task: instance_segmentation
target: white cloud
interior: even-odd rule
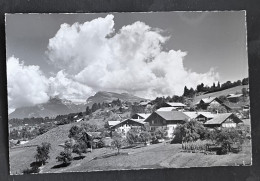
[[[86,96],[91,95],[94,93],[92,89],[89,87],[73,80],[67,77],[69,76],[62,70],[60,71],[59,71],[55,77],[50,77],[49,80],[49,85],[50,87],[48,93],[51,96],[57,96],[60,98],[62,98],[70,100],[86,100]]]
[[[48,86],[48,81],[44,75],[43,75],[38,66],[31,65],[29,66],[24,65],[24,63],[19,61],[20,60],[14,57],[10,57],[7,61],[7,69],[8,97],[9,107],[11,111],[15,108],[23,106],[30,106],[36,104],[42,103],[47,101],[49,97],[47,94]]]
[[[138,22],[122,27],[118,32],[114,32],[114,26],[113,15],[109,15],[104,18],[99,18],[92,21],[81,24],[76,23],[70,26],[66,24],[62,25],[57,33],[49,42],[47,54],[49,58],[56,66],[61,68],[71,76],[74,80],[90,87],[95,91],[102,90],[107,90],[121,92],[128,92],[145,97],[153,97],[165,95],[182,94],[184,86],[193,87],[202,82],[207,85],[210,85],[218,79],[218,74],[212,69],[203,74],[190,71],[184,67],[183,62],[186,52],[171,50],[167,52],[163,51],[162,46],[170,37],[161,36],[161,30],[152,28],[142,22]],[[110,33],[115,33],[112,37]]]
[[[50,62],[61,70],[50,78],[45,77],[38,66],[26,66],[16,58],[12,57],[7,60],[8,94],[9,108],[14,108],[46,102],[50,96],[57,96],[71,100],[80,99],[85,100],[96,92],[101,90],[105,91],[128,92],[142,97],[151,98],[167,95],[182,95],[184,86],[190,87],[194,87],[202,82],[207,85],[210,85],[218,79],[218,74],[212,69],[205,73],[197,73],[185,68],[183,64],[184,58],[187,53],[179,50],[164,51],[162,45],[170,38],[162,35],[162,30],[150,27],[142,22],[138,22],[122,27],[118,32],[114,32],[114,24],[113,15],[109,15],[104,18],[99,18],[83,24],[76,23],[72,25],[62,24],[54,37],[49,40],[48,49],[46,53]]]

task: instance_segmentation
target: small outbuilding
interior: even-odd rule
[[[244,122],[235,115],[236,114],[230,113],[224,113],[222,114],[216,114],[212,119],[205,122],[204,125],[205,126],[211,128],[220,127],[218,128],[225,127],[223,128],[238,127],[236,126],[240,123],[242,123]]]

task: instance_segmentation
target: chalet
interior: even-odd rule
[[[161,106],[164,107],[172,107],[176,109],[177,110],[182,110],[187,107],[185,104],[178,102],[166,102]]]
[[[213,119],[215,116],[216,115],[218,114],[213,114],[210,112],[199,112],[197,117],[195,118],[196,120],[201,122],[204,123],[209,120]]]
[[[230,102],[234,102],[235,103],[240,101],[243,96],[243,94],[229,94],[227,97],[227,98]]]
[[[134,119],[145,119],[151,115],[150,113],[146,114],[148,113],[138,113],[134,114],[131,118]]]
[[[123,121],[122,121],[115,125],[110,128],[112,131],[116,131],[122,133],[124,137],[125,135],[126,137],[127,132],[132,128],[140,128],[145,127],[145,124],[144,119],[127,119]]]
[[[205,110],[206,109],[210,106],[212,105],[216,106],[224,104],[223,103],[221,100],[216,97],[207,97],[209,98],[204,98],[198,101],[196,104],[197,107]]]
[[[108,121],[109,128],[110,127],[111,127],[121,122],[119,121]]]
[[[191,119],[193,119],[204,123],[205,122],[208,120],[212,119],[213,118],[215,114],[213,114],[210,112],[182,112],[185,114]]]
[[[211,128],[215,128],[216,127],[220,128],[222,127],[226,128],[235,127],[238,125],[236,124],[243,123],[241,119],[238,118],[235,114],[231,113],[224,113],[222,114],[216,114],[213,119],[209,120],[208,121],[204,123],[204,126]]]
[[[158,109],[156,110],[158,111],[174,111],[178,110],[174,107],[162,107]]]
[[[168,137],[172,137],[174,129],[176,128],[178,124],[182,124],[186,121],[190,119],[187,115],[180,111],[155,111],[144,121],[150,124],[149,125],[152,132],[153,131],[157,128],[162,128],[167,130],[167,133]]]

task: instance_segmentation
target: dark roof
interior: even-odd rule
[[[221,114],[216,114],[213,119],[210,120],[204,123],[206,125],[210,125],[214,124],[212,125],[217,125],[221,124],[227,119],[231,116],[234,116],[236,120],[236,122],[242,122],[239,118],[232,113],[223,113]]]
[[[155,111],[154,113],[158,114],[159,116],[168,121],[173,120],[185,120],[189,119],[189,116],[188,116],[182,112],[180,111]]]

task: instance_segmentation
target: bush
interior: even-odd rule
[[[49,153],[51,146],[51,144],[46,142],[44,142],[43,141],[42,146],[37,146],[37,152],[35,156],[36,160],[36,162],[40,162],[41,164],[45,165],[46,161],[51,157],[49,157]]]

